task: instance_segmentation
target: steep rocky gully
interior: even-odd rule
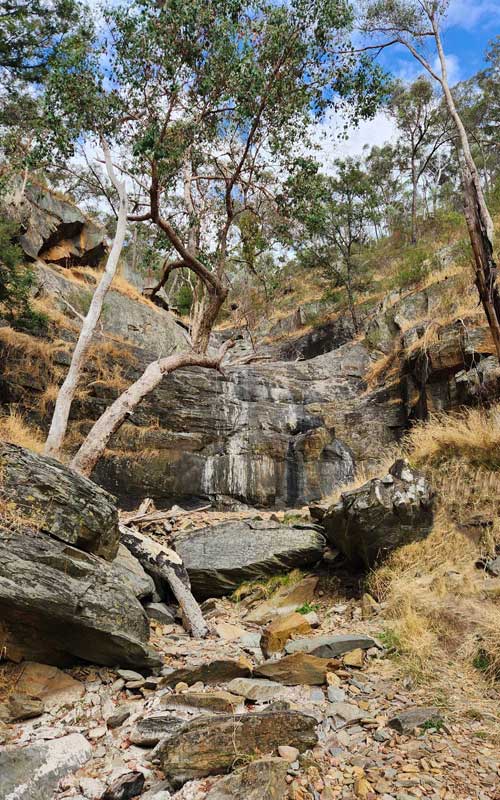
[[[423,318],[431,316],[450,277],[424,289],[388,297],[368,314],[364,333],[354,338],[347,322],[334,320],[303,332],[304,309],[258,330],[256,350],[243,330],[222,375],[197,369],[177,371],[127,420],[89,481],[75,476],[63,465],[10,442],[0,443],[0,800],[128,800],[230,800],[353,800],[499,800],[500,765],[494,743],[481,737],[480,720],[448,714],[442,701],[431,702],[423,686],[399,674],[385,629],[384,606],[362,590],[364,573],[389,551],[429,535],[435,510],[434,491],[425,476],[400,459],[335,502],[324,500],[365,468],[375,470],[414,419],[467,404],[498,379],[492,347],[484,327],[451,323],[423,347]],[[104,233],[73,206],[31,185],[23,213],[23,247],[38,276],[34,303],[49,312],[50,333],[44,341],[0,326],[0,400],[4,414],[19,414],[43,435],[55,389],[68,361],[80,317],[95,283],[95,266],[105,247]],[[132,286],[116,285],[106,302],[101,328],[71,420],[69,447],[74,448],[102,410],[152,357],[187,347],[186,329],[175,316],[145,300]],[[192,639],[161,569],[138,561],[124,544],[123,527],[127,525],[168,558],[199,602],[210,632],[205,639]],[[378,383],[372,380],[375,362],[386,366]],[[214,340],[236,333],[226,328]]]

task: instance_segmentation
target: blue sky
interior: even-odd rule
[[[449,77],[452,84],[470,77],[484,66],[484,55],[490,41],[500,33],[500,0],[451,0],[442,36],[447,60]],[[382,112],[372,120],[361,124],[358,128],[351,131],[346,141],[342,141],[332,144],[332,136],[340,126],[334,115],[321,126],[321,133],[326,135],[321,147],[324,157],[324,165],[328,170],[328,161],[336,157],[361,154],[364,146],[380,145],[394,137],[394,125]],[[424,70],[403,46],[396,46],[383,52],[379,58],[385,69],[406,81],[414,80]],[[431,61],[435,62],[435,56],[431,55]]]

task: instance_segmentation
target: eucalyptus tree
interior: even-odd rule
[[[363,0],[364,10],[363,31],[370,36],[370,42],[363,50],[379,52],[383,48],[397,44],[405,47],[441,89],[448,112],[456,128],[460,152],[465,215],[474,258],[475,282],[487,319],[498,358],[500,359],[500,294],[497,282],[497,269],[494,256],[494,227],[486,201],[478,169],[474,159],[468,134],[449,83],[448,68],[441,33],[450,0]]]
[[[402,168],[409,176],[411,184],[411,244],[417,244],[418,190],[420,181],[434,161],[439,150],[450,142],[449,117],[443,113],[441,106],[434,94],[432,84],[424,77],[420,77],[407,87],[400,81],[392,91],[388,106],[389,113],[395,121],[400,134],[396,148],[398,161]]]
[[[377,189],[359,159],[349,158],[335,161],[335,176],[317,175],[310,185],[311,196],[300,211],[304,239],[300,254],[301,261],[307,265],[321,268],[324,273],[336,285],[345,289],[349,311],[355,332],[359,331],[360,322],[356,308],[356,290],[360,286],[364,268],[363,249],[373,235],[375,225],[379,219]]]
[[[111,7],[106,16],[110,31],[107,58],[98,60],[104,75],[70,58],[70,69],[55,74],[51,103],[52,113],[65,115],[70,127],[83,127],[114,136],[116,166],[126,178],[133,207],[129,220],[150,224],[163,234],[168,255],[157,290],[178,270],[187,270],[196,277],[190,351],[167,355],[149,365],[142,376],[115,401],[96,422],[72,462],[73,469],[88,475],[112,436],[135,406],[171,371],[190,364],[219,369],[230,341],[216,355],[208,351],[209,336],[228,293],[228,269],[240,239],[238,219],[248,211],[258,215],[263,197],[272,206],[285,189],[287,175],[298,166],[311,124],[333,106],[347,105],[355,119],[372,113],[382,93],[383,74],[366,59],[346,54],[354,16],[346,0],[183,0],[136,0],[128,4]]]

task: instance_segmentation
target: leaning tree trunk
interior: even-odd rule
[[[107,145],[104,142],[103,146],[108,174],[119,194],[120,204],[116,231],[112,247],[108,257],[104,273],[93,295],[88,312],[83,322],[79,337],[73,353],[70,365],[63,383],[59,389],[48,435],[44,448],[45,455],[58,458],[65,438],[70,410],[84,365],[86,357],[102,312],[103,303],[115,275],[125,238],[128,208],[128,200],[124,182],[119,181],[116,177]]]
[[[466,220],[474,258],[476,285],[487,318],[498,359],[500,360],[500,295],[497,283],[497,269],[494,257],[494,231],[493,222],[486,203],[478,170],[473,158],[466,130],[457,109],[448,82],[446,60],[436,19],[431,17],[441,68],[443,91],[448,109],[458,131],[464,162],[462,170]]]
[[[149,364],[141,376],[123,393],[112,403],[95,423],[78,451],[68,466],[78,473],[88,477],[96,464],[103,454],[110,439],[140,402],[159,385],[164,376],[182,367],[193,366],[220,369],[224,357],[228,349],[233,346],[233,342],[229,340],[222,345],[216,355],[211,357],[193,352],[180,353],[159,359]]]
[[[203,638],[207,636],[209,630],[199,606],[190,589],[190,582],[182,560],[175,551],[165,548],[154,540],[144,536],[138,531],[120,523],[121,542],[138,560],[147,572],[151,572],[156,576],[163,578],[169,585],[180,606],[186,629],[196,638]]]

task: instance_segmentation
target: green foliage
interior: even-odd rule
[[[193,292],[189,284],[185,283],[180,287],[175,296],[174,305],[177,307],[181,314],[186,315],[190,312],[193,300]]]
[[[425,278],[429,273],[431,264],[430,255],[426,248],[422,246],[408,248],[400,260],[398,268],[394,278],[394,286],[397,288],[404,288],[419,282]]]
[[[480,671],[485,672],[489,672],[491,665],[491,661],[488,655],[484,650],[480,649],[476,654],[473,659],[473,666]]]
[[[431,730],[439,732],[445,727],[445,723],[440,717],[436,717],[436,718],[428,720],[420,726],[422,730],[426,731]]]
[[[402,644],[399,635],[392,629],[388,628],[378,634],[378,638],[386,650],[389,656],[399,656],[402,652]]]
[[[296,613],[304,615],[317,611],[320,607],[319,604],[312,604],[306,601],[300,607],[296,608]]]
[[[34,276],[32,270],[22,263],[22,250],[15,242],[15,237],[18,232],[18,227],[5,218],[0,216],[0,314],[8,320],[13,327],[32,332],[38,332],[46,328],[47,318],[32,309],[30,303],[30,291],[34,283]]]

